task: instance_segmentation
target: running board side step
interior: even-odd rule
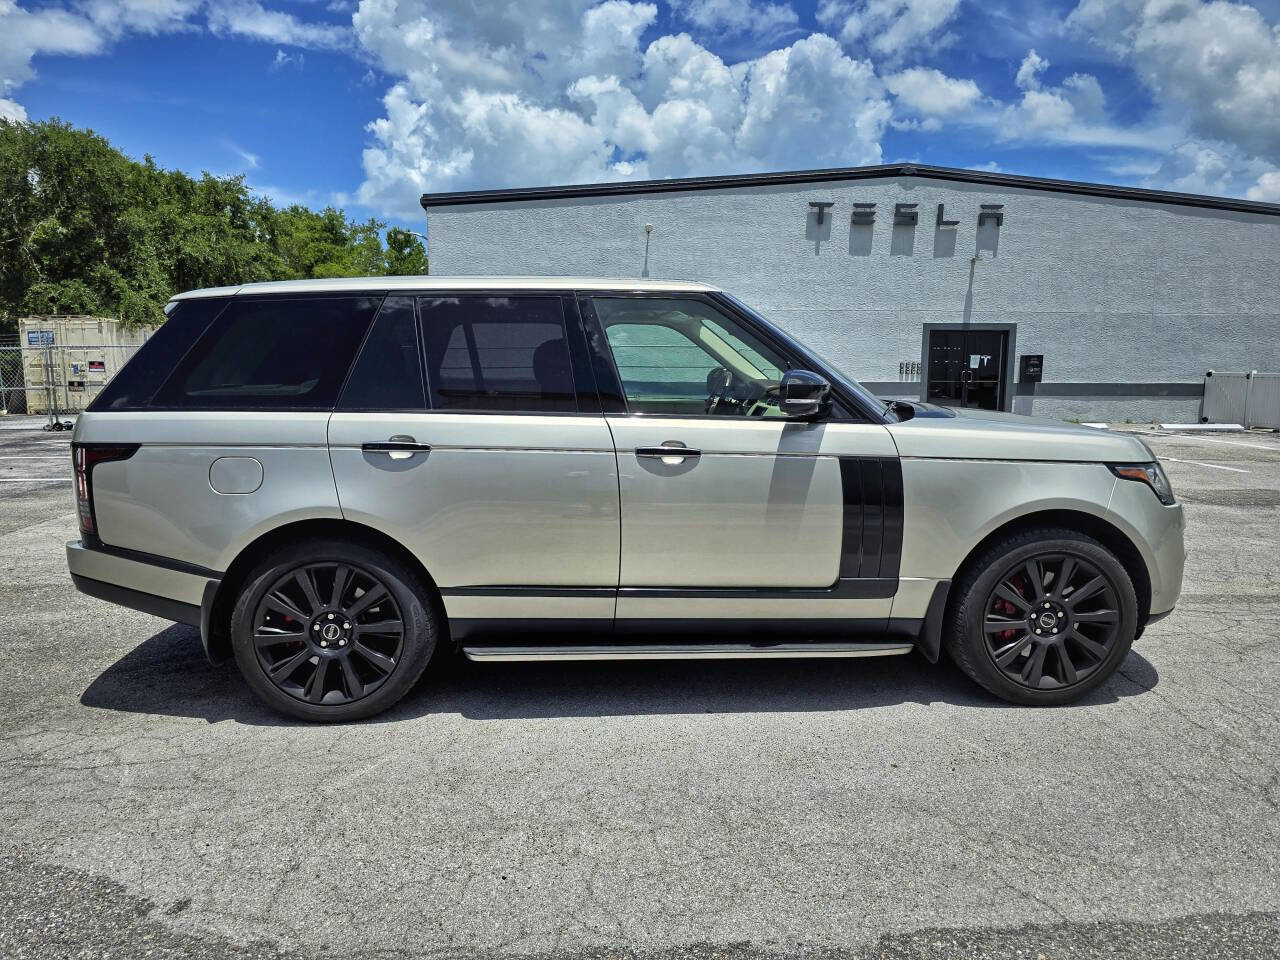
[[[761,645],[742,643],[721,643],[634,645],[489,646],[485,645],[463,646],[463,652],[468,660],[487,662],[547,661],[738,659],[841,658],[904,655],[914,649],[914,643],[784,643]]]

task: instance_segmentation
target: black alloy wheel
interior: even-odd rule
[[[349,564],[329,562],[307,564],[276,580],[256,607],[253,638],[258,660],[269,680],[284,693],[312,704],[346,704],[372,693],[390,677],[397,665],[402,651],[404,628],[402,613],[386,586],[370,572]]]
[[[437,602],[430,584],[404,561],[369,545],[325,539],[310,539],[285,546],[263,559],[241,587],[231,618],[231,640],[238,666],[254,693],[271,707],[300,719],[326,721],[356,720],[378,713],[400,700],[421,677],[435,649],[438,632]]]
[[[1032,689],[1050,689],[1070,686],[1085,679],[1106,661],[1118,637],[1121,615],[1115,586],[1098,567],[1083,557],[1066,552],[1033,557],[1006,570],[988,597],[983,627],[987,654],[1003,675],[1013,682]]]
[[[1129,653],[1140,623],[1139,600],[1130,571],[1107,546],[1081,531],[1058,527],[1036,527],[998,539],[970,560],[952,585],[943,642],[951,658],[964,673],[987,690],[1009,702],[1039,706],[1063,705],[1078,700],[1109,679]]]

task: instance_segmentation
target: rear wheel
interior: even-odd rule
[[[267,557],[251,574],[235,606],[231,619],[232,645],[239,668],[256,695],[275,709],[301,719],[324,721],[356,720],[383,711],[402,698],[420,677],[436,645],[437,627],[420,578],[396,559],[362,545],[325,540],[296,543]]]
[[[1075,701],[1104,682],[1124,660],[1136,636],[1138,603],[1132,581],[1119,560],[1103,544],[1073,530],[1048,528],[1024,532],[999,542],[979,556],[957,583],[956,602],[951,612],[947,647],[954,661],[968,676],[999,697],[1020,704],[1053,705]]]

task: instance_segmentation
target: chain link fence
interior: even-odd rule
[[[49,416],[51,422],[58,417],[77,413],[85,408],[138,348],[140,344],[28,344],[13,337],[0,338],[0,414],[36,414]]]

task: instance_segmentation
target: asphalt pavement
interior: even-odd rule
[[[1188,511],[1188,576],[1177,612],[1149,629],[1116,676],[1083,704],[1045,711],[996,702],[945,664],[933,668],[915,656],[879,660],[555,665],[440,663],[400,707],[370,722],[332,728],[290,723],[257,705],[233,669],[205,663],[196,632],[76,594],[66,572],[62,544],[76,536],[66,435],[0,424],[0,787],[5,815],[0,837],[0,957],[159,957],[918,958],[1271,957],[1280,942],[1280,436],[1146,437],[1161,456]]]

